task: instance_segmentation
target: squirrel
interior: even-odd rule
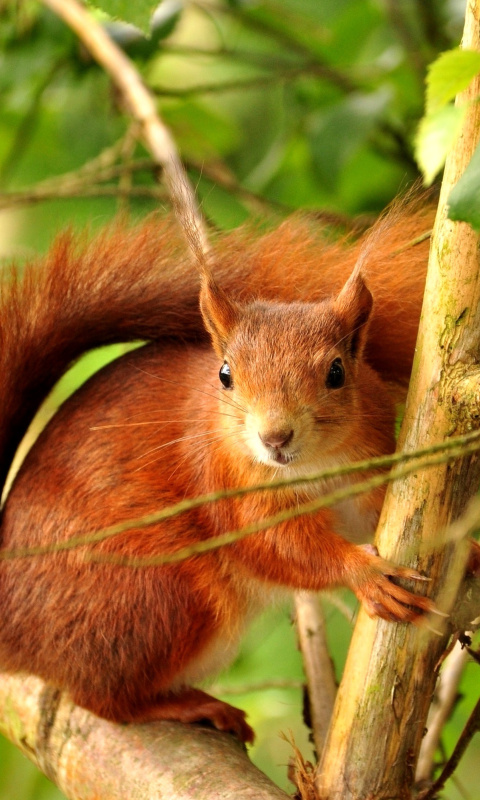
[[[327,243],[300,220],[287,221],[275,231],[252,238],[251,232],[224,234],[213,246],[213,272],[197,276],[173,221],[153,218],[130,230],[118,224],[87,242],[68,233],[60,236],[41,263],[33,263],[4,283],[1,297],[0,484],[4,486],[16,450],[41,403],[70,364],[88,349],[115,342],[147,341],[104,367],[63,403],[29,450],[3,503],[0,545],[5,552],[58,544],[58,552],[0,560],[0,669],[31,672],[68,693],[76,704],[117,723],[155,720],[206,721],[249,742],[254,736],[243,712],[193,686],[232,660],[246,625],[279,591],[348,586],[371,615],[402,622],[417,622],[434,607],[430,600],[391,581],[392,577],[420,579],[416,570],[389,564],[361,543],[373,534],[384,496],[381,488],[177,563],[136,567],[115,565],[113,557],[148,558],[171,553],[193,543],[249,525],[348,482],[352,477],[241,496],[191,509],[188,513],[75,549],[61,550],[62,542],[159,510],[187,497],[294,476],[301,477],[356,460],[387,454],[394,450],[394,386],[406,386],[412,362],[426,270],[428,241],[406,246],[431,225],[428,211],[394,220],[367,254],[368,266],[354,269],[363,244]]]

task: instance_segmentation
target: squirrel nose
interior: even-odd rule
[[[276,448],[284,447],[289,444],[293,437],[294,433],[293,429],[287,430],[276,430],[268,431],[264,434],[259,433],[259,437],[264,444]]]

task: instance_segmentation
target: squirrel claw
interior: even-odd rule
[[[450,616],[450,614],[440,611],[439,609],[434,606],[430,609],[430,613],[431,613],[435,614],[444,618],[449,618]]]
[[[430,580],[413,569],[392,564],[379,557],[377,549],[371,546],[361,547],[368,559],[367,574],[361,584],[354,587],[357,595],[370,616],[396,622],[410,622],[416,625],[423,625],[429,613],[436,613],[440,616],[445,616],[443,612],[439,612],[429,598],[414,593],[397,584],[397,579],[408,579],[426,582]]]

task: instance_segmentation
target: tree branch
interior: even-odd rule
[[[337,689],[332,661],[328,650],[325,621],[320,599],[315,593],[299,592],[295,596],[295,612],[299,643],[301,649],[307,683],[310,721],[317,758],[321,755],[327,735],[332,713]]]
[[[318,786],[320,797],[338,800],[411,796],[415,768],[430,700],[434,689],[440,657],[446,643],[446,633],[440,636],[421,630],[368,619],[361,610],[357,622],[325,752]],[[461,374],[469,373],[480,352],[480,274],[477,237],[470,227],[447,220],[447,200],[451,187],[458,180],[477,145],[480,129],[480,107],[474,100],[480,95],[480,81],[477,77],[457,101],[467,106],[465,127],[455,149],[448,157],[433,238],[415,362],[399,448],[409,451],[469,426],[479,427],[465,404],[465,416],[459,415],[452,397],[462,380]],[[467,543],[437,549],[442,543],[437,532],[448,529],[477,490],[480,479],[480,465],[477,458],[467,458],[448,468],[440,466],[425,473],[413,474],[389,487],[376,541],[382,556],[402,564],[419,551],[419,567],[431,576],[431,594],[442,609],[449,610],[455,601],[467,558]],[[479,3],[469,2],[467,8],[463,48],[479,49],[480,18]],[[388,730],[388,737],[378,734]]]
[[[451,713],[458,694],[458,689],[464,668],[469,659],[468,650],[457,641],[453,649],[444,662],[435,694],[427,721],[427,731],[422,742],[416,773],[416,783],[420,784],[431,779],[434,768],[434,758],[440,743],[443,728]]]
[[[433,800],[438,797],[438,793],[444,786],[446,782],[453,774],[459,762],[472,738],[476,732],[480,731],[480,698],[475,706],[451,756],[439,777],[430,788],[418,796],[418,800]]]
[[[243,747],[234,737],[203,727],[170,722],[160,722],[141,725],[118,725],[99,718],[72,704],[67,697],[47,686],[38,678],[0,674],[0,731],[15,744],[72,800],[143,800],[148,797],[157,800],[227,800],[250,797],[260,800],[287,800],[287,795],[277,787],[250,762]]]
[[[154,101],[133,64],[127,57],[113,42],[105,31],[76,0],[41,0],[44,4],[65,21],[68,26],[77,34],[92,56],[107,73],[119,91],[132,117],[138,122],[142,136],[155,162],[162,167],[166,183],[176,212],[180,220],[188,242],[196,259],[203,264],[209,248],[202,218],[198,209],[194,194],[180,160],[175,143],[168,129],[159,118]]]

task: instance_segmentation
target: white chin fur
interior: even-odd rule
[[[251,442],[249,440],[247,444],[250,451],[256,461],[271,467],[278,468],[285,468],[295,463],[297,459],[297,454],[279,451],[278,454],[265,448],[261,445],[253,447]]]

